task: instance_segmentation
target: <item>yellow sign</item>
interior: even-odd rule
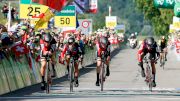
[[[169,33],[174,33],[175,32],[177,28],[175,28],[173,24],[170,24],[169,29]]]
[[[117,26],[117,17],[115,16],[106,16],[106,27],[110,28],[114,28],[113,29]]]
[[[55,16],[55,26],[58,27],[76,27],[76,17],[74,16]]]
[[[180,28],[180,22],[174,22],[173,25],[175,28]]]
[[[174,29],[170,29],[169,32],[170,33],[174,33],[176,31]]]
[[[48,8],[47,6],[40,5],[36,5],[24,4],[20,4],[20,19],[29,19],[27,18],[32,19],[33,19],[32,16],[39,15],[43,13],[45,13]]]
[[[48,22],[45,23],[38,27],[40,28],[37,29],[46,29],[48,26]],[[32,20],[31,21],[31,25],[34,25],[35,26],[39,20],[40,19],[34,19]]]
[[[117,23],[115,22],[106,22],[106,27],[112,28],[116,27]]]

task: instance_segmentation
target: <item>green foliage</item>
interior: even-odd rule
[[[95,30],[99,28],[103,28],[105,25],[105,16],[109,16],[108,11],[109,4],[112,8],[112,16],[117,16],[118,18],[118,24],[125,24],[126,28],[126,31],[130,33],[135,32],[140,32],[142,30],[143,26],[144,18],[142,13],[136,10],[135,9],[135,2],[134,4],[133,0],[98,0],[98,13],[94,15],[95,14],[89,14],[88,17],[93,19],[94,24],[94,28]]]
[[[145,19],[150,21],[153,27],[154,34],[157,35],[167,35],[169,30],[169,26],[172,22],[173,14],[173,10],[169,9],[159,9],[154,7],[153,0],[135,0],[136,6],[142,13],[143,11],[144,17]]]

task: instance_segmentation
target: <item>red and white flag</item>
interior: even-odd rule
[[[93,14],[97,13],[98,7],[98,0],[89,0],[89,7],[90,5],[89,12],[91,13],[95,13]]]
[[[15,45],[11,48],[12,50],[15,54],[17,56],[24,55],[22,54],[26,54],[30,51],[29,50],[23,43],[20,43]]]

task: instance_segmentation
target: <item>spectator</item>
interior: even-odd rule
[[[8,11],[8,7],[7,4],[4,4],[4,5],[1,11],[3,14],[5,19],[6,18],[7,18]]]
[[[11,10],[11,17],[13,21],[15,20],[16,8],[14,6]]]

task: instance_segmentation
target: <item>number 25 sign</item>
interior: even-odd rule
[[[33,16],[35,16],[39,15],[43,13],[45,13],[45,11],[49,8],[46,6],[40,5],[36,5],[24,4],[20,4],[20,19],[29,19],[27,18],[32,19]]]

